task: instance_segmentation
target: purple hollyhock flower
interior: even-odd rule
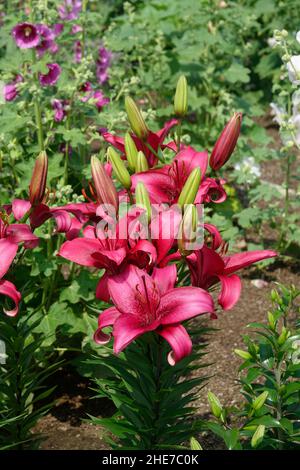
[[[62,32],[64,28],[64,24],[62,23],[57,23],[53,25],[52,30],[53,33],[55,37],[59,36]]]
[[[92,97],[95,101],[95,104],[99,112],[100,112],[105,105],[109,103],[110,99],[104,96],[102,92],[100,90],[96,90],[98,91],[95,91]]]
[[[61,68],[57,63],[53,63],[51,64],[47,64],[48,70],[49,70],[47,74],[39,74],[39,80],[41,85],[44,86],[54,85],[58,80],[61,72]]]
[[[40,39],[37,28],[36,26],[30,23],[25,22],[16,25],[12,30],[12,34],[15,41],[18,47],[22,49],[32,48],[36,47],[39,43]]]
[[[47,50],[51,49],[54,43],[54,37],[55,37],[53,32],[47,25],[41,24],[37,24],[36,26],[38,33],[40,37],[40,41],[36,49],[39,57],[42,57]]]
[[[67,114],[66,107],[68,104],[68,100],[64,100],[54,99],[52,101],[52,107],[55,112],[54,116],[54,120],[57,122],[61,122]]]
[[[100,84],[104,84],[108,79],[108,69],[111,63],[112,56],[112,52],[107,49],[103,46],[102,45],[99,49],[98,54],[98,59],[96,63],[96,75],[97,79]]]
[[[82,26],[81,26],[77,24],[76,24],[72,26],[71,33],[72,34],[74,35],[77,34],[77,33],[82,31]]]
[[[9,102],[12,101],[17,97],[18,93],[17,83],[23,81],[23,77],[21,75],[17,75],[14,81],[5,85],[4,86],[4,97],[5,101]]]
[[[73,49],[74,49],[74,62],[76,63],[80,63],[82,59],[82,48],[81,43],[78,39],[77,41],[75,41]]]
[[[67,21],[73,20],[77,19],[82,8],[82,1],[80,0],[65,0],[62,4],[58,6],[58,12],[61,19]]]

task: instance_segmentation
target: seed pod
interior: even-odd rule
[[[130,189],[131,185],[131,180],[130,175],[126,167],[119,154],[115,151],[113,147],[109,147],[108,150],[108,157],[112,164],[113,169],[116,177],[121,184],[127,189]]]

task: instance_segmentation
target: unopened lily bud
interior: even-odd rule
[[[47,176],[48,168],[48,159],[47,155],[45,151],[41,151],[36,160],[32,175],[30,184],[29,189],[29,199],[32,205],[40,204],[43,200],[45,193]]]
[[[135,143],[131,136],[129,132],[127,132],[125,136],[124,142],[125,144],[125,150],[126,156],[130,170],[135,171],[137,162],[137,157],[138,151],[136,147]]]
[[[149,133],[149,131],[147,127],[141,112],[134,101],[131,97],[127,96],[125,99],[125,107],[130,124],[131,127],[135,135],[142,140],[146,140]]]
[[[270,311],[267,313],[268,321],[269,325],[271,329],[275,329],[276,323],[274,315]]]
[[[265,391],[262,393],[257,397],[256,397],[252,403],[252,405],[253,409],[257,411],[258,410],[263,406],[268,396],[268,391]]]
[[[151,217],[151,205],[148,191],[142,182],[138,182],[136,186],[135,192],[136,204],[137,206],[142,208],[146,210],[148,220],[150,223]]]
[[[139,151],[137,155],[136,172],[138,173],[143,172],[148,170],[149,168],[148,162],[146,157],[142,151]]]
[[[183,74],[178,80],[175,94],[174,103],[174,108],[175,114],[179,117],[184,117],[187,111],[188,102],[187,101],[187,82],[186,78]]]
[[[234,113],[234,114],[228,123],[227,123],[219,137],[212,151],[210,159],[210,167],[214,170],[218,170],[227,162],[234,150],[240,133],[241,124],[242,120],[242,113]]]
[[[180,253],[184,256],[188,255],[193,249],[192,245],[196,242],[197,234],[198,218],[198,214],[197,209],[195,205],[190,204],[186,206],[180,227],[180,232],[179,230],[180,235],[178,239],[178,246]]]
[[[118,197],[116,189],[111,179],[107,173],[103,165],[96,156],[91,156],[91,171],[94,184],[97,196],[98,204],[109,204],[113,206],[117,212],[118,208]]]
[[[291,333],[284,327],[286,326],[283,326],[282,329],[281,333],[278,339],[278,343],[279,345],[283,345],[285,342],[289,337]]]
[[[222,406],[218,398],[212,392],[208,392],[208,400],[213,414],[216,418],[220,418],[221,415],[223,410]]]
[[[264,436],[265,430],[265,426],[260,424],[257,428],[255,432],[252,437],[251,442],[251,446],[254,448],[258,446],[262,441]]]
[[[196,167],[190,174],[187,179],[183,187],[179,197],[178,202],[177,202],[180,207],[184,207],[185,204],[193,204],[195,200],[197,193],[198,192],[201,180],[201,171],[199,167]]]
[[[131,180],[130,175],[123,161],[118,153],[111,147],[109,147],[108,150],[108,157],[112,164],[113,169],[116,177],[121,184],[127,189],[130,189],[131,185]]]
[[[190,446],[191,450],[203,450],[203,449],[200,443],[193,437],[191,437],[190,442]]]
[[[234,350],[235,354],[236,354],[243,359],[248,360],[252,358],[250,357],[252,357],[250,353],[246,351],[238,349],[236,349]]]

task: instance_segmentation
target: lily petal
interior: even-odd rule
[[[95,239],[77,238],[70,241],[64,242],[59,251],[58,255],[76,263],[84,266],[88,266],[101,267],[101,265],[94,255],[98,252],[100,248],[100,244],[98,240]]]
[[[234,274],[230,276],[226,276],[220,275],[218,276],[220,280],[221,284],[221,290],[220,294],[218,298],[218,302],[224,310],[228,310],[232,309],[239,299],[241,291],[241,287],[242,287],[240,278]]]
[[[172,325],[165,327],[161,330],[157,330],[157,333],[161,336],[171,345],[172,351],[168,355],[168,361],[171,366],[173,366],[182,359],[187,356],[191,354],[192,350],[192,343],[190,338],[185,328],[181,325]]]
[[[10,310],[3,309],[5,313],[9,316],[13,317],[17,315],[19,303],[21,299],[21,295],[19,291],[16,288],[14,284],[9,281],[5,280],[0,280],[0,294],[7,296],[12,299],[12,300],[15,304],[15,308]]]
[[[123,350],[132,342],[138,337],[147,332],[155,330],[159,323],[155,322],[147,326],[141,326],[140,321],[133,315],[127,314],[123,314],[115,321],[113,330],[114,342],[114,352],[117,354]]]
[[[101,300],[105,302],[109,302],[110,296],[108,289],[108,283],[109,275],[106,273],[104,273],[104,274],[99,281],[96,288],[96,298]]]
[[[162,295],[164,294],[174,287],[176,281],[177,275],[177,271],[176,266],[177,265],[173,264],[162,268],[154,268],[153,271],[152,277],[154,280]]]
[[[98,320],[98,327],[95,333],[94,334],[94,341],[98,344],[106,344],[110,341],[111,337],[111,334],[107,334],[102,331],[103,328],[114,325],[114,324],[117,319],[121,314],[115,307],[111,307],[100,314]]]
[[[223,258],[225,265],[224,274],[230,274],[240,269],[250,265],[261,260],[277,256],[276,252],[272,250],[258,250],[256,251],[242,252]]]
[[[0,279],[5,275],[12,263],[16,255],[18,248],[18,244],[8,239],[10,238],[2,238],[4,239],[0,239]]]
[[[160,324],[164,325],[178,323],[196,316],[206,313],[214,314],[214,307],[213,300],[210,294],[201,288],[193,287],[179,287],[168,291],[168,292],[161,297],[159,308],[159,312],[161,316]]]
[[[19,199],[15,199],[12,203],[12,211],[14,216],[17,221],[21,220],[30,209],[31,208],[31,204],[30,201]]]

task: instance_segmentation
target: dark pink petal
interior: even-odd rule
[[[152,243],[147,240],[139,240],[133,248],[131,248],[130,253],[130,257],[134,259],[139,267],[144,267],[150,265],[154,265],[152,264],[156,262],[157,256],[156,248],[154,247]]]
[[[33,248],[38,245],[39,241],[39,238],[35,235],[32,232],[29,226],[25,224],[12,224],[8,226],[7,231],[7,236],[9,236],[9,240],[15,243],[26,242],[27,242],[27,247]]]
[[[175,282],[176,284],[177,272],[176,266],[177,265],[173,264],[162,268],[154,268],[153,271],[152,277],[160,291],[162,295],[174,288]]]
[[[206,289],[216,282],[218,274],[223,274],[224,268],[224,264],[223,260],[219,254],[213,250],[204,245],[202,249],[197,250],[186,258],[191,273],[192,285],[200,287]]]
[[[138,182],[142,182],[145,186],[148,191],[150,199],[152,203],[167,203],[174,198],[170,197],[175,190],[173,181],[168,174],[161,170],[148,170],[150,171],[133,174],[131,178],[132,184],[132,190],[134,190]]]
[[[211,234],[212,238],[211,248],[214,250],[217,250],[220,246],[223,241],[222,237],[220,233],[216,227],[212,224],[206,224],[208,223],[204,224],[204,229],[208,231]]]
[[[117,354],[123,350],[133,341],[138,337],[147,332],[155,330],[158,325],[157,321],[147,326],[142,326],[140,320],[133,315],[127,314],[123,314],[115,321],[113,330],[114,342],[114,352]]]
[[[19,199],[15,199],[12,203],[12,211],[14,216],[17,221],[21,220],[30,209],[31,208],[31,204],[30,201]]]
[[[95,259],[94,255],[98,252],[100,248],[100,244],[98,240],[87,239],[83,238],[78,238],[73,240],[64,242],[59,251],[58,255],[63,257],[71,261],[84,266],[89,266],[100,267],[99,262]]]
[[[162,144],[165,138],[173,127],[178,124],[178,120],[176,119],[172,119],[168,121],[167,121],[162,129],[158,131],[155,133],[157,137],[159,144]]]
[[[57,209],[59,210],[52,210],[51,213],[52,217],[55,219],[56,225],[56,232],[60,233],[64,233],[68,232],[71,228],[72,224],[72,220],[68,212],[63,210]]]
[[[73,239],[78,237],[82,228],[83,224],[77,218],[73,217],[71,220],[71,224],[70,228],[66,232],[66,236],[67,240],[73,240]]]
[[[124,139],[120,137],[116,136],[113,135],[108,132],[104,132],[103,131],[102,136],[106,142],[110,143],[113,146],[119,150],[123,153],[125,152],[125,150]]]
[[[12,300],[15,304],[15,308],[11,310],[9,310],[3,309],[5,313],[9,316],[13,317],[13,316],[17,315],[19,303],[21,299],[21,295],[19,291],[16,288],[14,284],[8,281],[4,280],[0,280],[0,294],[7,296],[12,299]]]
[[[201,179],[203,179],[205,175],[207,169],[208,163],[208,155],[206,151],[198,152],[193,148],[189,146],[181,150],[175,157],[174,162],[177,161],[178,167],[182,174],[186,179],[188,176],[195,168],[200,167],[201,173]]]
[[[110,298],[110,295],[108,289],[108,282],[109,276],[106,272],[101,278],[98,283],[96,289],[96,298],[101,300],[105,302],[109,302]]]
[[[113,265],[113,267],[118,266],[123,262],[126,257],[126,249],[123,247],[113,250],[104,250],[100,248],[101,250],[102,251],[95,252],[93,255],[94,260],[96,261],[98,266],[101,267],[110,269]],[[84,239],[90,241],[94,241],[91,239]]]
[[[159,303],[159,293],[155,283],[151,277],[144,271],[132,265],[128,265],[122,273],[110,277],[108,281],[108,288],[113,302],[118,310],[125,314],[132,314],[138,318],[143,322],[149,313],[149,305],[151,305],[151,310],[155,312]]]
[[[100,314],[98,320],[98,327],[94,335],[94,341],[98,344],[106,344],[110,341],[111,337],[111,334],[107,334],[102,331],[103,328],[114,325],[114,324],[117,319],[121,314],[115,307],[111,307]]]
[[[7,238],[2,238],[4,239],[0,239],[0,279],[4,276],[10,267],[16,255],[18,248],[18,244],[14,242],[13,242]]]
[[[95,227],[91,225],[87,225],[83,230],[83,234],[84,238],[87,238],[96,239],[95,231]]]
[[[172,351],[168,355],[168,361],[171,366],[173,366],[182,359],[187,356],[191,354],[192,350],[192,343],[190,338],[185,328],[181,325],[169,325],[171,326],[166,326],[161,330],[157,330],[157,333],[161,336],[171,345]]]
[[[169,251],[173,246],[174,242],[178,237],[178,232],[182,218],[181,215],[181,211],[175,206],[175,208],[160,212],[157,216],[152,219],[151,224],[151,233],[152,241],[155,246],[157,250],[157,264],[160,264],[164,258],[168,255]]]
[[[230,274],[240,269],[250,265],[261,260],[277,256],[276,252],[272,250],[259,250],[257,251],[253,251],[238,253],[231,256],[225,257],[223,258],[225,265],[224,274]]]
[[[201,288],[193,287],[181,287],[169,290],[168,292],[161,297],[158,313],[161,317],[160,323],[163,325],[178,323],[204,313],[214,313],[214,307],[213,300],[210,294]]]
[[[220,275],[218,276],[221,282],[221,290],[220,294],[218,298],[218,302],[224,310],[230,310],[236,304],[239,299],[241,291],[241,279],[236,275],[234,274],[230,276],[226,276]]]

